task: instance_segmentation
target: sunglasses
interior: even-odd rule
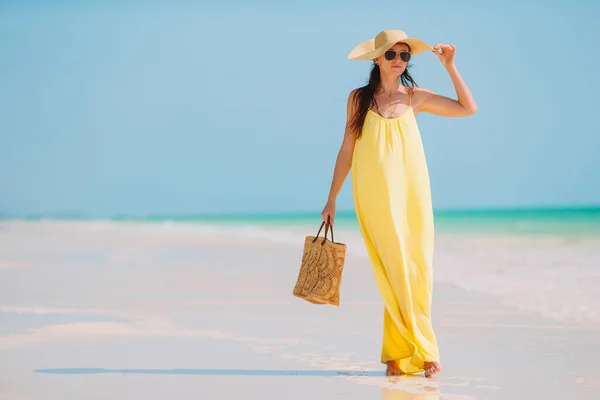
[[[405,51],[401,51],[387,50],[384,55],[386,60],[391,61],[395,59],[398,54],[399,54],[401,60],[405,62],[407,62],[410,60],[411,56],[410,52]]]

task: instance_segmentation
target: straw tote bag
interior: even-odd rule
[[[293,291],[293,295],[314,304],[326,304],[339,306],[341,278],[344,266],[346,251],[346,244],[334,242],[333,233],[333,225],[329,223],[329,217],[327,223],[323,222],[316,236],[309,236],[305,237],[303,253],[301,261],[301,265],[296,284]],[[326,225],[324,238],[320,239],[319,235],[324,225]],[[330,228],[331,232],[331,240],[327,239],[327,233]]]

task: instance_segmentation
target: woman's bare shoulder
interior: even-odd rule
[[[352,89],[349,94],[348,99],[350,100],[355,99],[357,95],[362,88],[361,87],[357,87],[357,88]]]
[[[416,86],[411,89],[413,93],[413,95],[418,96],[422,96],[422,97],[430,95],[434,93],[434,92],[426,88],[420,87],[416,87]]]

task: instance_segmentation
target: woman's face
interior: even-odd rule
[[[410,59],[409,46],[403,43],[397,43],[392,48],[382,55],[376,58],[375,61],[380,67],[381,71],[385,73],[400,76],[404,72]]]

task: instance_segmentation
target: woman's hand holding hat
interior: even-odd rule
[[[432,52],[435,54],[445,67],[453,66],[454,62],[456,53],[456,47],[452,44],[446,45],[448,44],[437,44],[432,48]]]

